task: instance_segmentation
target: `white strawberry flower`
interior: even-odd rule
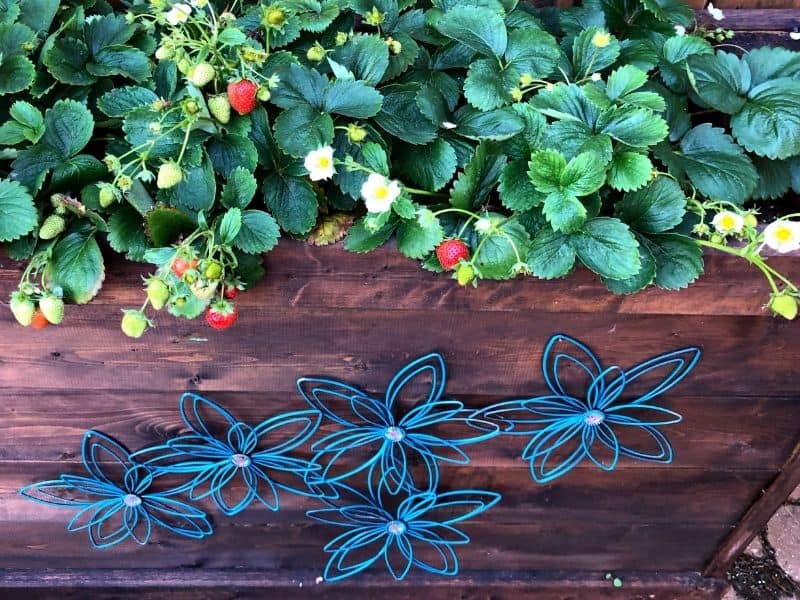
[[[167,12],[166,17],[167,22],[172,25],[175,26],[181,23],[185,23],[188,19],[192,12],[192,7],[187,4],[180,3],[172,6],[172,8]]]
[[[724,19],[724,14],[722,10],[718,8],[714,7],[713,3],[710,2],[706,9],[708,13],[712,16],[714,20],[720,21]]]
[[[482,217],[475,221],[474,228],[477,231],[482,234],[488,233],[492,228],[492,223],[490,219]]]
[[[800,249],[800,222],[796,221],[778,220],[768,225],[764,231],[764,240],[766,245],[780,253],[786,253]]]
[[[602,74],[598,72],[596,72],[591,74],[591,80],[596,82],[602,80]]]
[[[361,195],[365,202],[368,212],[373,213],[380,213],[388,211],[391,207],[396,198],[400,195],[401,191],[399,182],[395,180],[390,181],[382,175],[377,173],[371,173],[361,188]]]
[[[789,35],[790,39],[796,41],[800,40],[800,30],[797,29],[799,28],[795,28],[794,31],[790,32]]]
[[[330,179],[335,173],[333,154],[335,150],[330,146],[326,146],[312,151],[307,154],[304,160],[304,167],[308,170],[311,181],[317,181]]]
[[[190,4],[194,7],[197,8],[201,8],[205,7],[208,3],[208,0],[189,0]]]
[[[737,213],[730,211],[721,211],[715,215],[712,221],[712,224],[719,233],[724,235],[731,234],[740,234],[744,226],[744,218]]]
[[[675,25],[674,27],[675,33],[675,35],[681,37],[686,35],[686,29],[684,26],[680,25]]]
[[[445,129],[453,129],[457,127],[458,126],[454,123],[449,121],[445,121],[440,125]]]

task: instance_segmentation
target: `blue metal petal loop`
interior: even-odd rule
[[[498,423],[503,435],[522,435],[531,437],[521,457],[529,462],[532,478],[539,483],[547,483],[562,476],[587,459],[605,472],[615,469],[621,456],[646,461],[668,463],[674,458],[672,446],[658,427],[680,422],[682,417],[674,411],[652,404],[655,399],[682,381],[695,366],[701,355],[700,349],[695,347],[684,348],[651,358],[627,370],[614,366],[604,368],[591,350],[581,342],[559,333],[550,339],[543,354],[542,367],[545,381],[552,395],[501,402],[478,411],[471,418]],[[562,378],[562,366],[578,367],[578,372],[588,376],[588,385],[582,397],[568,391]],[[655,380],[646,391],[631,400],[621,399],[625,390],[645,376]],[[631,431],[640,431],[635,448],[625,444],[620,437]],[[640,449],[641,437],[655,441],[655,450]]]
[[[469,536],[453,525],[478,515],[498,503],[501,498],[497,493],[481,490],[460,490],[441,493],[426,491],[403,490],[399,497],[384,493],[385,489],[365,494],[340,483],[340,501],[324,500],[329,508],[308,511],[307,516],[321,522],[347,529],[327,543],[324,550],[331,555],[324,572],[325,580],[334,581],[350,577],[382,561],[393,578],[403,580],[414,567],[430,573],[451,576],[458,573],[458,560],[455,547],[469,543]]]
[[[310,474],[319,468],[309,462],[287,455],[311,438],[317,430],[322,417],[317,410],[303,410],[284,413],[269,418],[254,427],[235,419],[232,414],[214,402],[195,394],[187,393],[181,397],[180,411],[186,425],[193,433],[168,440],[164,445],[146,448],[133,456],[142,458],[149,467],[160,473],[181,473],[195,476],[179,489],[188,492],[191,500],[210,498],[223,513],[230,516],[238,514],[256,500],[275,512],[280,508],[279,490],[315,498],[324,493],[322,486],[309,486]],[[203,410],[222,423],[223,429],[216,428],[203,414]]]
[[[22,488],[19,493],[29,499],[46,505],[80,508],[66,527],[70,531],[87,530],[91,545],[99,549],[113,546],[130,538],[142,545],[149,541],[154,525],[179,535],[198,539],[212,534],[212,527],[204,511],[172,497],[178,490],[155,491],[153,484],[160,475],[145,465],[139,464],[127,450],[110,437],[95,431],[88,431],[84,437],[82,448],[82,461],[89,476],[63,475],[57,480],[39,482]]]
[[[500,430],[498,424],[476,418],[474,410],[465,408],[461,402],[442,398],[446,384],[446,368],[442,355],[431,353],[416,359],[401,368],[390,381],[382,400],[375,399],[368,393],[344,383],[329,379],[303,378],[298,380],[297,387],[310,406],[342,428],[314,442],[312,463],[320,468],[316,474],[324,481],[336,483],[365,472],[370,490],[385,488],[396,495],[402,489],[421,491],[435,489],[439,481],[439,462],[467,464],[470,460],[460,446],[481,442],[497,435]],[[405,393],[409,395],[412,386],[426,386],[420,400],[403,414],[398,399]],[[425,484],[414,478],[410,464],[422,464]],[[442,431],[446,428],[460,428],[459,432]]]

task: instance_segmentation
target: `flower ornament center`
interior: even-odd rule
[[[584,423],[591,426],[595,426],[601,424],[605,419],[605,415],[602,411],[596,410],[588,410],[584,415]]]
[[[400,428],[395,426],[391,426],[385,429],[384,436],[387,440],[394,442],[399,442],[403,440],[405,436],[405,432]]]
[[[133,508],[138,506],[142,504],[142,499],[138,495],[128,493],[123,498],[123,502],[126,507]]]
[[[388,532],[393,535],[400,535],[404,534],[407,528],[405,523],[401,521],[397,520],[393,520],[388,523],[386,528]]]
[[[238,453],[231,456],[231,461],[233,465],[239,468],[244,468],[250,465],[251,461],[250,457],[245,454]]]

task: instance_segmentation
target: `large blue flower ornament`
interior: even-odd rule
[[[483,512],[501,500],[500,493],[480,490],[462,490],[439,493],[406,491],[401,498],[384,494],[385,488],[375,493],[364,494],[346,486],[339,485],[340,497],[338,502],[328,499],[324,501],[330,508],[307,511],[308,516],[318,521],[346,528],[344,532],[329,542],[323,550],[332,554],[324,570],[324,578],[329,581],[340,580],[357,574],[382,561],[396,580],[405,578],[413,566],[437,575],[455,576],[460,568],[455,547],[469,543],[469,536],[454,526]],[[387,499],[398,503],[394,507],[387,505]]]
[[[496,424],[476,418],[474,410],[465,408],[462,402],[442,398],[446,383],[445,363],[441,355],[433,353],[418,358],[401,369],[390,382],[383,399],[378,400],[358,388],[330,379],[300,378],[296,386],[309,405],[339,426],[338,430],[313,443],[313,463],[321,466],[319,475],[323,481],[337,482],[365,471],[369,487],[385,487],[392,493],[398,493],[401,489],[436,490],[439,478],[439,462],[468,465],[469,457],[460,447],[487,440],[500,432]],[[425,466],[424,485],[415,481],[409,466],[418,462]],[[404,410],[399,399],[411,396],[416,402],[412,408]]]
[[[654,357],[626,370],[613,366],[604,368],[589,348],[580,342],[559,333],[551,338],[544,351],[542,365],[545,383],[553,394],[545,396],[507,401],[487,407],[475,414],[482,422],[490,421],[499,425],[503,434],[527,436],[531,437],[521,457],[529,462],[533,479],[540,483],[549,482],[565,474],[586,458],[606,472],[616,468],[620,456],[653,462],[670,463],[673,457],[672,446],[658,427],[680,422],[682,418],[679,414],[651,402],[676,385],[693,369],[701,354],[699,347],[689,347]],[[567,390],[565,371],[570,368],[587,383],[581,394]],[[634,397],[623,397],[626,391]]]
[[[161,527],[178,535],[198,539],[212,534],[212,527],[203,510],[171,497],[180,490],[156,491],[154,484],[160,475],[144,465],[137,463],[129,452],[114,440],[96,431],[88,431],[83,438],[82,459],[88,476],[62,474],[59,479],[32,484],[21,489],[19,493],[32,500],[49,505],[78,509],[66,528],[70,531],[87,530],[91,545],[96,548],[107,548],[130,538],[142,545],[147,543],[154,527]]]
[[[170,439],[163,445],[146,448],[133,455],[160,473],[189,474],[193,478],[180,489],[188,490],[190,499],[194,501],[210,497],[223,513],[230,516],[238,514],[257,500],[274,512],[280,509],[279,489],[303,496],[318,497],[326,493],[324,485],[308,485],[315,480],[314,473],[319,467],[290,454],[315,434],[322,417],[317,411],[307,410],[286,412],[267,419],[253,427],[234,418],[231,413],[212,401],[192,393],[184,393],[179,406],[182,419],[192,433]]]

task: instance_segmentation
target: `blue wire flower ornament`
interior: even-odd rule
[[[154,525],[181,536],[197,539],[213,534],[212,527],[203,510],[171,497],[179,490],[155,491],[153,485],[159,475],[146,466],[136,463],[129,452],[108,436],[95,431],[88,431],[84,436],[82,448],[82,460],[88,476],[62,474],[59,479],[41,482],[24,487],[19,491],[24,497],[44,504],[79,509],[66,528],[71,532],[87,530],[91,546],[100,549],[110,547],[130,538],[142,546],[149,541]]]
[[[673,447],[657,427],[681,422],[682,417],[677,413],[653,404],[653,400],[683,380],[694,367],[700,357],[700,349],[695,347],[685,348],[654,357],[626,370],[613,366],[604,369],[590,349],[580,342],[559,333],[550,339],[543,354],[542,367],[545,381],[552,395],[502,402],[482,409],[475,416],[499,424],[503,434],[530,436],[521,458],[529,461],[532,478],[539,483],[549,482],[563,475],[587,458],[602,470],[610,471],[616,468],[620,455],[635,459],[669,464],[673,457]],[[564,370],[569,366],[588,379],[588,386],[581,395],[569,393],[564,383]],[[622,399],[623,392],[635,383],[640,385],[649,382],[646,390],[633,399]],[[619,438],[631,435],[635,438],[630,445],[622,443]],[[632,447],[639,444],[652,446],[654,441],[655,449],[641,450]]]
[[[315,520],[348,529],[327,544],[323,550],[332,554],[326,566],[323,577],[329,581],[337,581],[357,574],[382,561],[396,580],[403,580],[414,566],[432,574],[454,576],[460,569],[455,547],[469,543],[470,538],[454,525],[480,514],[500,501],[500,494],[479,490],[460,490],[441,493],[408,491],[396,508],[387,507],[381,489],[378,494],[365,494],[339,484],[341,500],[353,496],[350,504],[325,500],[329,508],[308,511],[307,515]]]
[[[392,494],[404,489],[424,489],[415,483],[410,466],[419,460],[425,467],[425,490],[436,490],[439,477],[438,461],[454,464],[469,464],[469,458],[460,446],[484,441],[498,434],[500,429],[496,424],[476,418],[474,410],[465,408],[462,402],[442,398],[446,383],[445,363],[441,355],[432,353],[410,362],[393,377],[382,400],[375,399],[360,389],[329,379],[302,378],[297,381],[297,388],[310,406],[341,427],[339,431],[327,435],[313,444],[313,463],[321,466],[320,477],[323,481],[337,482],[367,470],[368,487],[387,487]],[[407,396],[418,398],[417,388],[423,388],[422,399],[402,415],[399,398]],[[353,456],[365,452],[368,458],[354,461]]]
[[[210,497],[224,514],[233,516],[246,509],[256,499],[274,512],[280,509],[279,489],[303,496],[318,497],[326,493],[324,486],[308,484],[315,480],[314,473],[319,467],[289,454],[307,441],[317,430],[322,416],[316,411],[307,410],[287,412],[267,419],[254,427],[237,420],[226,410],[214,402],[192,393],[184,393],[179,406],[183,421],[192,433],[168,440],[165,444],[144,449],[133,455],[160,473],[192,474],[193,478],[180,489],[188,490],[190,500],[195,501]]]

